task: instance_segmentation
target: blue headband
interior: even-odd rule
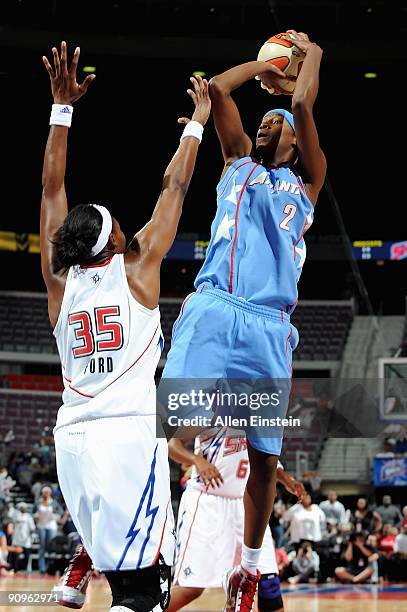
[[[289,123],[294,132],[295,132],[294,122],[294,118],[292,114],[288,111],[283,109],[272,109],[265,114],[263,118],[264,118],[273,113],[275,113],[283,116],[285,120]]]

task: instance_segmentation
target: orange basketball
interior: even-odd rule
[[[257,57],[258,61],[263,61],[272,63],[291,77],[297,78],[299,74],[304,60],[305,54],[301,51],[291,42],[282,37],[288,33],[280,33],[269,38],[262,46]],[[292,95],[295,89],[296,81],[284,79],[278,82],[278,86],[288,95]]]

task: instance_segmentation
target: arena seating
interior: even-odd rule
[[[19,448],[23,451],[31,449],[34,444],[42,437],[44,429],[51,430],[55,423],[57,411],[61,404],[61,396],[59,393],[12,391],[0,390],[0,439],[3,439],[9,430],[13,430],[14,435],[13,448]]]
[[[62,392],[63,386],[61,376],[52,375],[20,374],[9,373],[0,377],[0,387],[12,389],[39,391],[51,391]]]
[[[297,452],[306,453],[308,463],[306,471],[314,472],[317,469],[324,442],[328,431],[329,413],[325,405],[315,398],[309,397],[306,401],[302,401],[302,406],[298,407],[292,406],[297,402],[293,398],[291,402],[289,412],[292,416],[301,419],[302,426],[299,437],[293,436],[286,428],[286,435],[284,439],[282,455],[282,460],[286,469],[291,472],[296,473],[296,465]]]
[[[340,361],[353,317],[353,312],[350,303],[344,302],[343,305],[339,303],[320,302],[321,304],[304,302],[298,306],[292,317],[293,324],[298,328],[300,335],[300,343],[293,358],[299,360]]]
[[[22,293],[0,292],[0,351],[7,351],[23,353],[41,353],[52,354],[57,352],[47,313],[47,301],[45,295],[39,294],[27,294],[27,298]]]
[[[295,360],[340,361],[353,316],[353,312],[351,302],[315,302],[300,302],[292,318],[293,324],[299,329],[301,340],[300,344],[294,355]],[[28,294],[5,292],[0,292],[0,351],[36,354],[56,354],[56,347],[48,319],[46,297],[41,294]],[[172,325],[178,315],[182,300],[175,298],[163,298],[160,303],[162,318],[162,325],[166,341],[164,353],[165,358],[170,346]]]

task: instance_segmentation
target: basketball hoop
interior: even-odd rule
[[[312,491],[319,491],[322,480],[321,475],[315,472],[307,472],[303,474],[303,480],[309,483],[311,487]]]

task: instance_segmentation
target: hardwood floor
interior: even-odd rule
[[[407,584],[403,585],[385,585],[384,586],[364,585],[358,587],[334,585],[322,585],[318,587],[307,585],[291,587],[283,586],[285,608],[286,612],[407,612]],[[56,580],[49,577],[42,577],[35,574],[31,576],[0,576],[0,612],[16,610],[20,612],[48,612],[52,609],[63,609],[52,605],[36,605],[35,607],[21,603],[11,606],[6,604],[8,592],[50,592]],[[83,612],[107,612],[110,607],[110,593],[108,585],[104,578],[91,580],[86,605],[82,608]],[[200,598],[191,604],[185,611],[219,612],[223,609],[224,595],[220,589],[212,589],[203,594]]]

